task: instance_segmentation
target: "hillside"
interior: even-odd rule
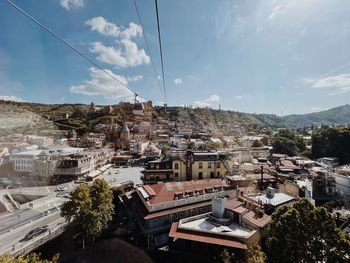
[[[183,126],[203,128],[220,131],[224,129],[231,130],[238,126],[243,127],[245,131],[259,130],[262,128],[272,128],[272,129],[284,127],[291,128],[295,128],[314,125],[342,125],[350,123],[350,105],[346,105],[315,113],[295,115],[290,115],[281,117],[271,114],[251,114],[234,111],[223,111],[204,108],[196,108],[168,107],[166,114],[163,107],[154,107],[146,106],[145,116],[134,116],[132,113],[132,104],[128,103],[121,103],[110,107],[106,106],[96,106],[96,112],[89,112],[90,105],[80,104],[55,104],[51,105],[43,104],[0,101],[0,118],[1,133],[16,132],[24,131],[29,134],[33,130],[41,131],[46,130],[69,129],[74,128],[81,132],[88,131],[92,129],[97,123],[109,123],[113,122],[121,125],[124,121],[136,122],[145,121],[149,121],[153,118],[161,117],[172,121]]]
[[[298,127],[316,125],[344,125],[350,123],[350,105],[347,104],[342,106],[319,112],[300,115],[289,115],[282,118],[284,120],[286,127]]]

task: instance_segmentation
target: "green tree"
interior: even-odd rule
[[[228,263],[232,261],[234,261],[235,256],[234,253],[230,253],[226,248],[223,248],[220,252],[214,259],[215,262],[220,263]]]
[[[62,207],[61,213],[63,217],[65,217],[67,221],[72,221],[72,223],[78,227],[83,239],[83,248],[85,245],[85,241],[94,243],[94,240],[100,236],[103,231],[107,228],[108,224],[111,220],[114,212],[113,197],[113,193],[106,181],[97,178],[90,187],[86,184],[82,184],[72,192],[70,199]]]
[[[30,254],[24,257],[22,256],[20,256],[17,258],[9,254],[5,254],[0,256],[0,263],[57,263],[59,258],[59,254],[54,255],[52,259],[51,260],[41,259],[41,254],[34,253],[30,253]]]
[[[290,205],[286,205],[279,208],[272,215],[273,223],[269,226],[268,233],[265,244],[267,257],[269,262],[289,263],[300,262],[348,262],[350,255],[350,242],[349,237],[343,234],[341,230],[337,228],[334,220],[331,214],[323,207],[317,208],[312,205],[305,199],[300,199]]]
[[[255,139],[252,145],[252,147],[262,147],[263,145],[263,144],[260,140],[256,139],[256,141]]]
[[[287,129],[280,129],[274,136],[272,144],[273,148],[273,152],[278,153],[286,154],[290,156],[293,156],[298,154],[302,152],[306,149],[306,146],[304,141],[302,137],[296,135],[291,131]]]
[[[350,127],[339,127],[335,128],[328,128],[322,129],[315,131],[312,135],[312,157],[317,158],[327,156],[338,157],[341,164],[345,164],[350,162],[350,150],[349,152],[350,144]]]
[[[247,252],[247,263],[264,263],[266,260],[266,256],[262,250],[258,243],[255,243],[251,246],[250,246]]]

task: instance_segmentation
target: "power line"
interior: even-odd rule
[[[139,22],[141,26],[143,33],[143,37],[145,41],[147,50],[150,55],[152,65],[155,76],[156,81],[158,86],[160,89],[161,93],[163,92],[161,88],[161,86],[159,82],[158,75],[157,71],[156,70],[152,54],[150,49],[149,46],[147,38],[145,32],[141,17],[139,13],[139,12],[136,0],[133,0],[135,9],[138,17]]]
[[[61,42],[62,43],[67,46],[93,65],[98,68],[114,80],[132,92],[133,94],[137,95],[139,95],[117,78],[107,71],[100,66],[91,59],[85,55],[80,51],[72,46],[72,45],[68,43],[61,37],[56,34],[51,30],[47,27],[34,18],[29,14],[16,5],[10,1],[9,0],[5,0],[8,4],[15,8],[18,11],[35,23],[46,31]]]
[[[157,0],[155,0],[155,4],[157,19],[158,37],[160,51],[161,65],[162,73],[163,83],[164,95],[165,105],[166,103],[166,91],[165,78],[164,69],[163,56],[161,40],[160,26],[158,10],[158,5]]]

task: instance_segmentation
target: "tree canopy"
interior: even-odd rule
[[[290,205],[286,205],[279,208],[272,215],[273,222],[269,227],[265,244],[267,256],[270,262],[288,263],[301,262],[349,262],[350,258],[350,238],[344,234],[341,230],[337,228],[334,220],[331,214],[323,207],[317,208],[312,205],[305,199],[300,199]]]
[[[305,150],[306,146],[304,141],[302,137],[295,134],[291,131],[288,129],[280,129],[274,136],[272,144],[273,148],[273,152],[277,153],[286,154],[290,156],[292,156],[297,155]]]
[[[260,140],[256,139],[256,141],[255,139],[252,145],[252,147],[260,147],[264,146],[262,142]]]
[[[247,263],[264,263],[266,260],[266,256],[262,250],[258,243],[255,243],[251,246],[250,246],[247,252]]]
[[[82,184],[72,192],[69,201],[65,203],[62,208],[61,213],[66,219],[68,221],[72,221],[77,226],[78,226],[83,238],[83,244],[85,241],[94,242],[95,239],[100,236],[103,231],[107,228],[108,224],[111,220],[114,212],[113,197],[113,193],[106,181],[97,178],[90,187],[86,184]]]
[[[57,263],[59,258],[59,254],[57,254],[50,260],[45,259],[41,259],[41,254],[34,253],[30,253],[30,254],[24,257],[22,256],[20,256],[17,258],[9,254],[5,254],[0,256],[0,263]]]
[[[338,157],[341,164],[345,164],[350,162],[350,127],[339,127],[337,128],[326,128],[315,131],[312,135],[312,158],[326,157],[324,156]]]

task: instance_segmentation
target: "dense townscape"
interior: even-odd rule
[[[350,263],[350,0],[253,0],[117,0],[94,1],[90,0],[0,0],[0,263],[221,263]]]
[[[70,253],[92,249],[107,238],[111,233],[146,252],[142,257],[148,260],[190,261],[241,262],[343,262],[350,261],[350,173],[348,149],[350,140],[348,127],[310,126],[292,130],[284,129],[248,127],[228,124],[183,122],[165,113],[156,115],[151,102],[142,103],[135,101],[126,111],[127,121],[121,122],[103,116],[114,116],[114,109],[122,105],[98,107],[93,103],[80,112],[82,118],[89,116],[99,116],[102,120],[86,131],[77,130],[66,125],[53,135],[30,134],[32,129],[27,129],[25,133],[4,134],[0,139],[1,186],[0,195],[1,220],[0,229],[0,252],[5,257],[20,256],[25,260],[38,255],[33,252],[42,252],[52,258],[55,254],[46,252],[53,250],[60,254],[61,259],[70,261]],[[63,237],[74,245],[73,251],[67,252],[58,245]],[[46,121],[54,122],[50,116],[43,116]],[[65,121],[70,119],[68,112]]]

